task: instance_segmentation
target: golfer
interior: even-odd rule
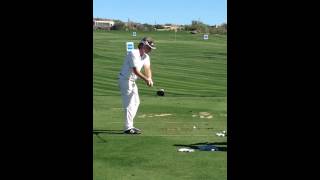
[[[119,75],[119,85],[122,98],[123,107],[124,111],[124,133],[129,134],[140,134],[141,130],[134,127],[134,119],[138,109],[140,102],[137,85],[135,81],[139,78],[144,80],[149,87],[153,87],[152,74],[150,63],[150,58],[148,54],[152,49],[156,49],[153,40],[149,37],[144,37],[138,45],[138,49],[135,49],[129,52],[126,56]],[[144,70],[143,74],[141,71],[142,67]]]

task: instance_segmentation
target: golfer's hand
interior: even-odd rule
[[[150,84],[150,85],[148,86],[153,87],[153,81],[151,79]]]
[[[146,83],[149,87],[152,87],[153,86],[153,82],[152,79],[148,79],[147,78]]]

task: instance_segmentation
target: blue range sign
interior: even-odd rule
[[[127,52],[132,51],[134,48],[134,43],[132,42],[126,42],[126,44]]]

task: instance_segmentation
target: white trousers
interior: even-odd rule
[[[133,124],[134,118],[137,112],[140,102],[137,85],[134,81],[132,81],[125,79],[121,79],[120,77],[119,81],[119,85],[122,98],[122,102],[124,111],[124,121],[125,125],[124,126],[124,130],[126,130],[130,129],[134,127]]]

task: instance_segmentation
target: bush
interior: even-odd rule
[[[121,22],[123,21],[115,20],[115,22],[114,27],[113,25],[111,29],[114,30],[124,30],[125,28],[125,23]]]

